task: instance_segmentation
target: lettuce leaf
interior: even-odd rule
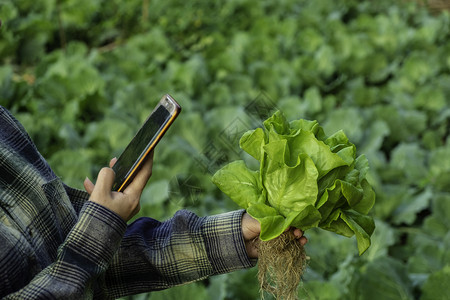
[[[318,122],[302,119],[288,122],[283,114],[279,111],[263,122],[263,127],[245,132],[240,141],[240,147],[261,163],[258,171],[249,170],[243,161],[232,162],[215,173],[212,179],[215,184],[236,203],[261,223],[261,240],[269,240],[275,238],[284,232],[288,227],[292,226],[306,230],[313,227],[318,227],[348,237],[355,235],[360,255],[370,246],[370,239],[375,227],[373,219],[367,215],[375,202],[375,195],[372,188],[366,179],[369,166],[367,159],[364,155],[356,157],[356,148],[341,129],[328,137]]]

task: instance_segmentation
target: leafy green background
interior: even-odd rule
[[[249,159],[238,149],[236,137],[246,130],[254,128],[264,115],[264,106],[282,109],[289,119],[317,119],[329,134],[343,128],[360,153],[365,153],[371,164],[369,179],[378,197],[372,213],[377,227],[372,238],[372,246],[362,257],[358,256],[354,240],[323,231],[307,230],[310,263],[300,295],[304,299],[450,299],[446,286],[450,280],[450,103],[450,14],[434,15],[408,1],[298,0],[232,0],[221,3],[203,0],[184,1],[116,0],[0,0],[0,15],[3,25],[0,31],[0,104],[11,110],[24,125],[45,157],[66,183],[80,188],[86,175],[94,178],[99,168],[121,152],[162,94],[170,93],[182,104],[184,111],[157,149],[153,177],[144,195],[141,214],[164,220],[181,208],[187,208],[201,215],[215,214],[237,208],[210,181],[212,173],[225,163],[240,158]],[[205,281],[151,294],[153,299],[255,299],[259,298],[254,268],[211,278]],[[149,295],[138,295],[132,299],[147,299]]]

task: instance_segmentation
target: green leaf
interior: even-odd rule
[[[351,165],[354,161],[356,154],[356,149],[354,145],[350,145],[350,146],[340,149],[336,154],[344,161],[346,165]]]
[[[396,241],[395,237],[396,239],[394,228],[387,223],[377,219],[375,221],[376,226],[372,236],[371,237],[371,245],[369,249],[365,252],[364,257],[366,260],[371,261],[381,257],[385,257],[389,256],[389,251],[390,247],[394,245]]]
[[[316,113],[320,111],[322,108],[322,98],[321,96],[318,88],[314,86],[305,91],[304,100],[308,111],[312,113]]]
[[[375,193],[372,188],[371,186],[366,179],[361,180],[361,184],[363,191],[363,196],[361,200],[356,205],[352,206],[352,209],[362,214],[368,214],[370,210],[371,210],[375,203],[375,197],[376,199]]]
[[[357,186],[359,183],[359,177],[360,173],[358,169],[354,168],[354,169],[350,171],[350,172],[345,175],[344,180],[346,182],[354,186]]]
[[[327,120],[323,125],[325,132],[334,132],[335,129],[339,129],[344,131],[348,137],[353,143],[358,144],[362,137],[363,133],[362,128],[364,128],[364,120],[359,111],[352,107],[346,107],[344,108],[340,108],[333,111],[327,116]]]
[[[337,209],[332,211],[332,212],[326,220],[322,220],[322,221],[319,225],[320,228],[348,237],[352,237],[354,235],[354,231],[348,224],[348,223],[343,220],[341,216],[342,215],[342,211],[341,209]]]
[[[440,270],[430,275],[428,279],[425,283],[422,289],[423,294],[422,295],[421,300],[443,300],[448,299],[448,284],[450,281],[450,265],[447,265]]]
[[[258,281],[257,278],[257,268],[249,268],[251,269],[239,270],[226,274],[226,285],[227,283],[226,293],[225,297],[217,300],[224,300],[229,299],[240,300],[257,299],[260,294]],[[217,295],[217,291],[212,290],[213,295]],[[218,276],[213,276],[210,280],[217,277]],[[215,300],[214,297],[210,297],[211,300]],[[224,275],[219,275],[220,278]]]
[[[245,133],[244,133],[240,140],[240,147],[249,154],[259,161],[263,160],[262,159],[263,153],[263,147],[265,143],[265,136],[264,132],[261,127],[256,129]]]
[[[142,203],[147,201],[153,205],[162,205],[164,201],[168,199],[169,197],[169,182],[170,181],[162,179],[164,180],[153,181],[145,190],[144,188],[141,198]]]
[[[317,227],[322,217],[319,211],[313,206],[315,205],[308,205],[303,209],[301,210],[290,224],[292,226],[296,228],[302,229],[304,231],[314,227]]]
[[[261,227],[261,231],[260,236],[261,240],[269,240],[274,238],[278,236],[284,232],[289,226],[289,222],[287,222],[285,218],[278,213],[276,209],[272,207],[262,203],[251,204],[246,211],[254,218],[260,222]],[[292,222],[293,217],[292,215],[291,220]]]
[[[340,180],[336,180],[334,184],[330,187],[326,189],[322,196],[316,205],[316,206],[319,210],[322,216],[322,219],[325,220],[329,217],[330,214],[336,206],[342,195],[341,191],[341,187]]]
[[[355,161],[355,167],[359,172],[359,179],[360,183],[364,178],[365,180],[367,173],[369,170],[369,164],[368,160],[365,155],[360,155]]]
[[[400,75],[404,76],[404,80],[411,84],[420,84],[437,72],[438,68],[438,63],[431,61],[438,58],[437,57],[428,55],[424,52],[415,51],[410,54],[405,60],[399,73]]]
[[[370,240],[370,236],[373,232],[375,228],[374,220],[370,217],[351,210],[346,211],[341,213],[341,217],[354,232],[357,240],[359,255],[362,255],[369,247],[371,242]]]
[[[285,165],[269,173],[265,174],[263,181],[264,186],[267,190],[268,201],[272,207],[276,208],[279,213],[286,217],[293,211],[299,212],[307,206],[314,204],[317,198],[318,189],[317,186],[317,180],[318,172],[312,160],[306,154],[301,154],[299,157],[299,163],[294,167],[290,167]]]
[[[346,199],[349,206],[353,208],[354,206],[358,205],[363,197],[363,193],[362,189],[360,189],[349,183],[345,181],[340,181],[341,185],[342,194],[345,198]]]
[[[359,275],[356,279],[351,293],[353,295],[353,299],[359,299],[376,300],[380,299],[387,300],[405,300],[414,299],[412,292],[412,285],[404,266],[400,261],[390,257],[383,256],[372,261],[355,273]]]
[[[450,220],[448,216],[450,215],[450,194],[436,194],[431,200],[431,206],[432,214],[425,219],[424,224],[424,228],[428,234],[429,234],[440,239],[444,237],[450,230]]]
[[[393,224],[401,224],[403,223],[409,225],[413,224],[418,214],[429,206],[430,201],[434,196],[431,188],[426,188],[424,191],[417,195],[410,197],[404,198],[402,202],[397,207],[394,213],[394,217]]]
[[[332,152],[336,152],[345,147],[349,146],[349,141],[343,130],[339,130],[327,138],[324,142],[325,144],[329,146]]]
[[[342,299],[342,295],[339,289],[339,287],[332,283],[324,281],[308,281],[304,283],[304,289],[310,297],[309,299],[314,300],[338,300]],[[304,294],[303,288],[299,293],[300,298]]]
[[[227,277],[229,274],[220,274],[222,275],[213,276],[208,279],[207,293],[208,293],[207,299],[212,300],[221,300],[225,299],[227,292],[230,288],[235,288],[235,286],[232,286],[228,284]]]
[[[408,259],[408,272],[415,274],[428,274],[431,272],[439,270],[443,265],[450,262],[450,261],[445,262],[445,253],[448,252],[448,248],[442,243],[437,243],[431,239],[423,236],[421,236],[421,239],[414,238],[410,238],[409,244],[414,251],[414,252]]]
[[[243,161],[236,161],[227,165],[215,173],[212,180],[218,187],[242,208],[247,209],[251,203],[257,203],[262,193],[262,189],[259,180],[258,172],[248,170],[248,169]]]
[[[297,120],[294,120],[290,122],[290,128],[296,131],[302,130],[305,131],[310,131],[314,133],[316,135],[319,130],[320,127],[318,122],[315,120],[310,120],[301,119]]]
[[[436,189],[447,192],[450,192],[450,187],[448,183],[450,180],[450,142],[446,146],[440,147],[431,152],[429,165],[429,170],[431,177],[431,183]]]
[[[402,143],[393,150],[391,154],[392,155],[390,163],[393,169],[400,170],[404,175],[407,180],[408,178],[410,183],[421,183],[426,179],[428,171],[425,161],[426,161],[426,151],[417,144],[408,144]]]
[[[151,293],[150,299],[155,300],[189,300],[194,299],[205,300],[209,299],[207,291],[204,285],[200,283],[191,283],[187,284],[160,291],[155,291]]]
[[[279,111],[276,112],[276,113],[271,116],[271,117],[264,121],[264,126],[267,131],[276,133],[280,135],[290,134],[290,127],[288,122],[283,114]]]
[[[439,88],[435,86],[431,85],[427,85],[423,87],[420,87],[414,98],[414,102],[418,108],[424,108],[428,110],[439,112],[446,107],[446,100],[444,92]]]
[[[64,183],[77,188],[83,188],[83,180],[87,177],[85,176],[90,176],[91,172],[92,164],[91,159],[95,152],[91,149],[67,149],[65,150],[61,150],[55,153],[50,157],[49,162],[51,166],[55,173],[62,177]]]
[[[329,147],[323,142],[318,140],[317,139],[312,132],[305,131],[301,130],[299,134],[288,140],[290,152],[290,165],[297,163],[297,158],[299,154],[304,153],[308,155],[313,161],[319,173],[319,179],[326,175],[329,171],[341,166],[348,165],[348,163],[342,159],[339,155],[331,152]]]
[[[274,141],[266,144],[263,148],[264,151],[267,155],[267,159],[261,165],[261,173],[270,173],[275,170],[277,170],[286,166],[292,166],[285,161],[289,161],[290,153],[289,148],[285,139],[280,140]],[[297,165],[299,162],[298,156],[293,166]]]
[[[333,186],[327,188],[316,205],[322,215],[322,219],[326,219],[333,210],[345,204],[348,207],[350,207],[356,211],[363,214],[367,214],[375,203],[375,194],[365,178],[361,183],[362,188],[357,188],[347,182],[340,180],[336,180]],[[345,197],[346,203],[342,201]]]

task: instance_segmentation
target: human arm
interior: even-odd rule
[[[114,297],[121,297],[127,295],[169,288],[178,285],[203,279],[213,275],[226,273],[241,269],[253,267],[257,260],[249,254],[246,239],[253,241],[255,236],[259,236],[259,226],[255,224],[253,219],[243,210],[234,211],[212,216],[200,217],[186,210],[180,210],[173,217],[163,223],[149,218],[141,218],[132,223],[128,228],[121,245],[108,270],[102,280],[102,292]],[[296,229],[294,233],[302,244],[306,243],[306,238],[301,236],[302,232]],[[249,249],[253,249],[253,244]]]
[[[209,276],[231,272],[240,269],[252,267],[257,261],[248,257],[242,235],[241,222],[244,211],[240,210],[212,216],[200,217],[189,211],[180,210],[171,219],[161,222],[146,217],[140,218],[129,225],[121,245],[102,281],[102,291],[113,297],[121,297],[127,295],[169,288],[178,285],[207,278]]]

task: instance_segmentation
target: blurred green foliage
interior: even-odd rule
[[[236,136],[258,125],[268,107],[282,109],[289,119],[317,119],[329,133],[343,128],[360,153],[365,153],[371,164],[369,179],[377,194],[377,201],[372,212],[377,224],[371,248],[359,258],[354,241],[327,232],[307,231],[310,263],[300,294],[302,299],[449,299],[447,285],[450,279],[450,99],[450,16],[447,12],[432,17],[424,8],[405,1],[307,0],[233,0],[222,2],[168,0],[164,1],[134,0],[0,0],[0,15],[3,25],[0,31],[0,104],[11,110],[24,125],[42,153],[66,183],[81,189],[86,174],[93,178],[99,169],[120,153],[161,96],[171,93],[183,106],[183,113],[157,148],[152,180],[144,193],[141,214],[164,220],[181,208],[188,208],[203,216],[238,208],[210,182],[212,172],[225,163],[240,157],[252,163],[238,148]],[[256,299],[260,297],[253,269],[214,277],[206,281],[150,294],[154,299]],[[138,295],[132,299],[147,299],[149,295]]]

